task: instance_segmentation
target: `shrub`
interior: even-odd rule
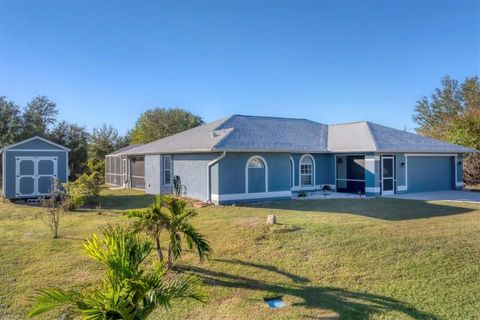
[[[47,198],[43,199],[43,205],[46,209],[46,211],[43,211],[36,216],[39,218],[48,226],[51,231],[54,238],[58,238],[58,230],[60,222],[60,214],[63,210],[63,202],[65,201],[66,195],[64,190],[58,182],[56,179],[53,183],[53,187],[49,194]]]
[[[63,184],[66,191],[67,198],[64,202],[64,211],[72,211],[82,206],[86,203],[93,203],[98,196],[100,192],[100,182],[95,173],[91,174],[84,173],[78,177],[76,181]]]

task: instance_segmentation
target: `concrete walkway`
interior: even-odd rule
[[[480,192],[458,191],[451,190],[453,191],[424,192],[404,194],[389,196],[389,198],[406,199],[414,200],[435,201],[442,201],[465,202],[476,203],[480,204]]]

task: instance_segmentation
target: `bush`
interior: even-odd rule
[[[473,186],[480,185],[480,154],[475,154],[469,156],[464,159],[464,180],[467,185]]]
[[[43,205],[46,210],[39,213],[36,217],[39,218],[48,226],[52,233],[53,238],[58,238],[58,230],[60,222],[60,214],[63,210],[63,204],[66,198],[66,194],[65,191],[58,182],[56,179],[53,184],[53,189],[49,192],[49,196],[43,199]]]
[[[67,198],[64,202],[63,209],[66,211],[72,211],[82,206],[86,203],[94,203],[96,198],[99,196],[101,183],[95,173],[89,174],[84,173],[78,177],[76,181],[63,184],[66,191]]]

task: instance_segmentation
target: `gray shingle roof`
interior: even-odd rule
[[[475,150],[391,128],[368,122],[360,122],[327,126],[327,125],[304,119],[234,115],[180,133],[166,138],[132,148],[121,153],[130,155],[200,152],[225,151],[318,152],[384,152],[455,153],[466,153],[475,152]]]
[[[321,151],[327,151],[327,142],[328,128],[326,125],[303,119],[299,119],[234,115],[220,125],[218,129],[228,129],[232,132],[216,144],[213,149],[215,150],[248,151],[279,151],[298,152]]]
[[[135,148],[141,146],[141,144],[135,144],[131,145],[124,147],[109,154],[106,156],[119,156],[123,155],[130,154],[131,151]]]

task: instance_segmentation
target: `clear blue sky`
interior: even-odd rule
[[[209,121],[231,114],[249,114],[307,118],[326,123],[368,120],[398,128],[414,127],[411,118],[415,102],[424,95],[430,95],[445,73],[460,80],[480,73],[480,1],[293,1],[150,1],[44,1],[0,0],[0,94],[24,106],[35,95],[44,94],[58,103],[61,118],[91,127],[105,123],[112,124],[124,134],[143,111],[156,106],[168,107],[181,106]]]

